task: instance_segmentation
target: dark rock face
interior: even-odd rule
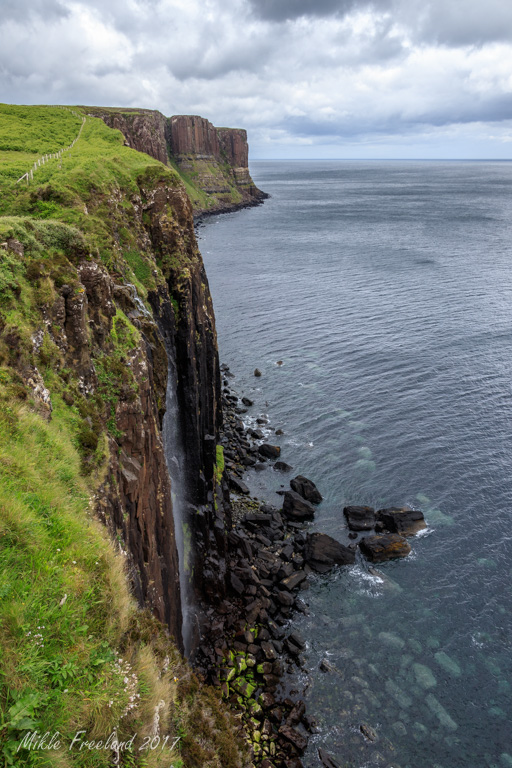
[[[268,196],[256,187],[249,173],[247,135],[245,130],[225,128],[217,129],[206,119],[199,116],[184,115],[167,118],[158,111],[139,109],[111,109],[91,107],[86,109],[89,115],[101,118],[110,127],[121,131],[128,146],[145,153],[168,165],[171,158],[182,171],[194,173],[196,187],[211,196],[207,209],[196,207],[193,214],[199,215],[226,211],[259,203]],[[234,202],[233,193],[238,199]]]
[[[366,557],[373,562],[382,562],[391,559],[405,557],[411,552],[411,548],[405,538],[396,534],[384,534],[364,538],[359,545],[361,550]]]
[[[132,109],[115,110],[109,109],[86,108],[89,115],[100,117],[110,127],[121,131],[125,138],[127,145],[136,150],[147,154],[165,164],[168,164],[167,134],[168,130],[166,118],[160,112],[152,110]]]
[[[300,521],[313,519],[315,512],[314,506],[309,502],[304,499],[294,491],[288,491],[284,493],[283,504],[283,513],[289,520]]]
[[[318,504],[322,501],[322,497],[316,486],[312,481],[301,475],[300,475],[290,480],[290,485],[293,491],[294,491],[311,503]]]
[[[349,529],[353,531],[360,531],[371,530],[375,528],[376,518],[374,509],[366,506],[349,506],[344,508],[343,512],[346,518]]]
[[[213,158],[220,158],[220,149],[219,140],[216,128],[206,119],[199,116],[182,115],[169,118],[170,134],[170,148],[173,156],[192,154],[198,154],[207,155]]]
[[[384,530],[404,536],[413,536],[421,530],[427,528],[423,513],[417,510],[413,510],[407,507],[401,508],[391,508],[379,510],[376,514],[376,518],[378,522]]]
[[[172,358],[176,367],[181,431],[186,435],[184,464],[187,468],[188,503],[194,506],[189,522],[196,558],[194,572],[196,592],[205,597],[222,595],[226,588],[226,532],[231,526],[227,483],[216,475],[216,445],[222,421],[220,375],[213,308],[202,261],[195,239],[192,207],[182,185],[150,174],[138,178],[139,192],[128,201],[114,191],[110,202],[118,221],[123,219],[127,201],[133,206],[126,222],[141,251],[156,259],[166,280],[147,296],[153,315],[142,306],[132,286],[115,283],[104,267],[92,259],[79,259],[75,277],[81,290],[63,285],[54,306],[47,309],[49,319],[61,329],[55,339],[67,363],[79,376],[82,396],[92,397],[99,385],[95,362],[110,355],[113,320],[119,308],[141,334],[137,346],[125,354],[127,368],[135,386],[120,389],[115,405],[115,437],[109,437],[110,463],[104,484],[97,490],[96,505],[98,515],[126,550],[133,590],[141,606],[148,606],[168,628],[181,648],[181,603],[170,484],[162,441],[162,421],[165,410],[168,361]]]
[[[306,561],[311,568],[321,573],[326,573],[335,565],[342,565],[353,564],[355,561],[355,555],[354,551],[343,545],[328,535],[319,533],[308,534],[304,552],[304,556]]]
[[[230,209],[237,206],[257,203],[266,197],[254,184],[248,170],[248,150],[246,130],[225,128],[217,129],[207,120],[199,116],[180,115],[169,118],[169,143],[171,156],[183,170],[197,174],[200,188],[207,192],[216,194],[218,202],[208,212]],[[228,200],[234,187],[241,194],[240,203],[234,204]],[[229,169],[227,176],[225,167]]]
[[[118,438],[109,437],[110,463],[107,479],[97,491],[96,502],[98,515],[114,536],[121,535],[129,560],[133,590],[141,606],[148,606],[168,628],[181,648],[181,604],[170,483],[164,454],[161,430],[161,418],[167,380],[167,358],[163,341],[156,322],[147,317],[139,323],[142,343],[130,353],[130,369],[137,384],[137,393],[121,394],[115,406],[115,420]],[[93,391],[96,384],[93,361],[95,355],[109,349],[109,336],[116,309],[116,287],[104,267],[92,261],[78,264],[77,273],[84,289],[72,302],[64,287],[65,338],[58,339],[62,348],[67,351],[71,364],[82,374],[85,392]],[[163,312],[166,307],[171,323],[173,315],[168,294],[163,294]],[[137,308],[127,295],[121,294],[127,313]]]
[[[226,532],[231,526],[227,486],[216,479],[216,445],[222,421],[221,394],[221,378],[213,307],[203,263],[195,237],[192,206],[182,186],[172,187],[162,183],[155,188],[142,188],[142,207],[152,248],[158,255],[160,266],[167,281],[168,289],[178,307],[173,331],[168,341],[174,349],[178,386],[177,391],[181,421],[181,431],[184,436],[185,465],[187,469],[188,502],[195,508],[189,519],[193,540],[196,562],[194,569],[195,586],[199,594],[215,600],[223,594],[226,572],[225,554],[226,546]],[[158,314],[161,300],[156,294],[151,297],[154,311]],[[173,210],[173,218],[166,215],[169,208]]]
[[[241,129],[218,128],[217,132],[220,148],[230,165],[234,168],[248,168],[248,153],[247,132]]]

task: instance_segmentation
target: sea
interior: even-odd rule
[[[319,766],[318,748],[324,749],[342,768],[511,768],[512,755],[512,163],[447,161],[258,161],[250,165],[255,184],[271,195],[263,205],[206,220],[197,230],[214,302],[221,359],[236,377],[229,384],[255,402],[243,417],[251,425],[259,415],[268,418],[267,440],[281,446],[281,459],[294,467],[290,473],[248,471],[246,481],[254,495],[281,507],[281,491],[297,473],[313,479],[324,497],[310,526],[348,544],[344,505],[409,506],[423,511],[428,528],[412,539],[410,556],[371,568],[360,556],[353,567],[339,567],[326,576],[314,575],[302,594],[310,613],[297,615],[294,625],[307,641],[305,672],[294,671],[290,681],[319,722],[303,760],[308,768]]]

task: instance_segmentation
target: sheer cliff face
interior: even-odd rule
[[[181,647],[181,594],[171,488],[162,435],[169,370],[176,371],[176,391],[186,471],[185,493],[179,496],[185,509],[187,545],[193,556],[193,580],[198,598],[215,599],[223,596],[226,570],[226,533],[231,528],[229,496],[222,474],[221,450],[216,451],[221,423],[221,383],[213,308],[207,278],[194,233],[194,207],[187,192],[197,188],[208,211],[228,210],[251,199],[245,131],[218,129],[202,118],[182,117],[169,121],[156,111],[86,109],[125,134],[114,133],[98,120],[87,119],[81,139],[67,165],[48,169],[47,182],[16,189],[5,242],[0,244],[8,268],[27,275],[24,283],[6,282],[25,292],[23,302],[12,288],[9,301],[20,316],[14,323],[0,311],[0,364],[14,369],[17,387],[43,417],[63,420],[82,463],[82,471],[95,491],[94,508],[125,555],[132,587],[140,605],[148,606],[167,626]],[[170,145],[177,147],[173,165],[191,163],[198,180],[222,191],[212,195],[179,179],[179,174],[161,162]],[[52,416],[51,398],[60,404]],[[142,155],[125,148],[124,144],[148,154]],[[48,210],[53,221],[40,220]]]
[[[140,248],[151,255],[165,280],[147,295],[154,317],[142,316],[129,286],[113,286],[114,300],[141,329],[141,345],[130,364],[138,384],[137,398],[128,398],[116,406],[116,424],[120,434],[111,451],[111,474],[104,486],[105,495],[99,499],[106,521],[117,532],[121,530],[133,563],[133,584],[141,604],[149,604],[179,642],[181,622],[178,566],[172,514],[171,489],[164,456],[161,430],[167,379],[168,353],[173,355],[177,373],[177,394],[185,452],[187,527],[190,533],[194,564],[194,583],[199,596],[223,594],[225,570],[225,531],[229,521],[229,504],[224,505],[224,493],[215,476],[217,438],[222,416],[220,406],[220,375],[213,307],[203,263],[195,238],[192,205],[181,184],[171,185],[150,175],[140,180],[140,195],[130,200],[135,216],[130,227],[137,230]],[[117,214],[122,217],[126,201],[117,200]]]
[[[145,153],[165,164],[168,164],[168,131],[167,120],[160,112],[152,110],[132,110],[128,109],[118,110],[97,108],[87,108],[88,114],[99,117],[111,128],[119,130],[124,135],[126,143],[129,147]]]
[[[176,174],[153,162],[128,191],[116,187],[88,199],[86,217],[106,226],[112,243],[102,256],[81,245],[65,253],[41,255],[31,267],[38,293],[31,320],[37,323],[33,336],[23,346],[18,335],[0,325],[0,350],[23,381],[42,416],[52,419],[51,398],[56,391],[75,415],[84,469],[96,489],[92,505],[125,556],[132,588],[141,606],[147,606],[167,626],[181,649],[182,624],[179,567],[173,515],[172,490],[166,461],[162,431],[170,355],[175,363],[179,414],[187,472],[184,504],[188,512],[187,527],[190,546],[195,556],[194,583],[198,597],[223,593],[225,569],[225,529],[229,524],[229,501],[224,504],[224,487],[216,472],[216,444],[221,421],[219,368],[214,315],[208,284],[195,236],[192,204]],[[39,372],[47,363],[50,348],[56,376],[48,392]],[[22,258],[24,247],[14,239],[1,246]],[[102,479],[92,481],[96,472]],[[139,295],[133,281],[139,283]]]
[[[207,120],[199,116],[174,116],[169,119],[170,129],[170,149],[172,156],[177,158],[183,155],[204,155],[205,157],[219,159],[220,155],[219,139],[216,128]]]
[[[170,330],[178,376],[177,389],[185,456],[188,514],[187,525],[192,535],[194,583],[199,597],[216,597],[223,594],[226,568],[225,557],[225,536],[230,527],[230,510],[227,492],[216,476],[216,449],[218,433],[222,422],[221,399],[221,382],[213,306],[203,262],[195,238],[192,205],[183,190],[162,185],[145,191],[143,197],[146,226],[157,261],[167,282],[174,309],[174,323],[165,322],[164,327]],[[156,315],[161,317],[163,296],[154,294],[150,298]]]
[[[256,187],[249,173],[247,133],[243,129],[216,128],[206,119],[199,116],[174,116],[167,119],[159,112],[147,110],[116,110],[100,108],[87,108],[87,113],[102,118],[106,124],[121,131],[127,145],[151,156],[167,164],[172,163],[186,183],[195,215],[228,211],[241,207],[257,204],[267,196]]]
[[[196,179],[201,189],[216,197],[212,210],[222,210],[258,202],[266,196],[257,189],[249,173],[247,133],[243,129],[215,128],[207,119],[197,116],[175,116],[170,119],[170,144],[172,157],[180,169],[186,174]],[[239,197],[235,199],[232,194],[235,188]]]

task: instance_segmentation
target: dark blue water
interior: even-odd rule
[[[309,711],[317,715],[321,725],[308,750],[305,765],[318,766],[317,746],[325,747],[342,765],[412,768],[505,768],[512,765],[511,690],[512,654],[512,164],[444,162],[259,162],[253,168],[256,183],[273,196],[263,206],[212,219],[199,229],[200,242],[214,299],[221,355],[236,375],[235,387],[255,399],[254,416],[267,413],[273,428],[282,427],[282,458],[316,482],[324,496],[313,527],[345,540],[343,505],[362,502],[376,506],[409,504],[424,511],[428,524],[427,534],[413,540],[411,557],[378,567],[383,579],[370,575],[362,564],[314,579],[306,596],[312,614],[299,620],[299,630],[307,637],[309,678],[305,678]],[[279,503],[273,492],[287,479],[270,471],[248,476],[253,492]],[[358,728],[364,721],[379,735],[375,744],[365,741]],[[340,673],[323,673],[317,667],[325,657]],[[262,370],[261,380],[253,377],[255,366]]]

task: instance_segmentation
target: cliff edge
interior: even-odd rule
[[[175,168],[182,179],[192,203],[195,218],[214,213],[226,212],[261,203],[268,195],[257,188],[250,175],[248,164],[248,150],[247,133],[244,129],[228,128],[217,128],[204,117],[184,115],[167,118],[158,111],[138,109],[119,109],[92,107],[81,107],[89,115],[99,117],[108,125],[121,131],[127,145]]]
[[[157,113],[121,117],[152,157],[127,147],[127,137],[77,108],[0,106],[0,426],[0,711],[0,756],[8,766],[32,760],[30,752],[17,750],[28,732],[60,732],[60,744],[51,758],[64,766],[168,766],[171,761],[189,768],[244,768],[251,763],[245,745],[232,737],[239,728],[211,689],[203,688],[178,653],[184,646],[182,631],[183,585],[202,595],[223,593],[226,570],[226,538],[231,525],[227,486],[219,465],[220,377],[213,309],[204,267],[195,238],[192,205],[178,173],[158,157],[167,149],[168,121]],[[170,466],[180,461],[185,469],[181,504],[187,579],[183,582],[179,570],[176,499]],[[129,754],[114,744],[100,753],[69,747],[78,730],[88,739],[135,740]],[[166,437],[166,430],[187,435],[182,449]],[[177,399],[176,410],[168,412],[169,392]],[[144,748],[148,737],[163,750]]]

